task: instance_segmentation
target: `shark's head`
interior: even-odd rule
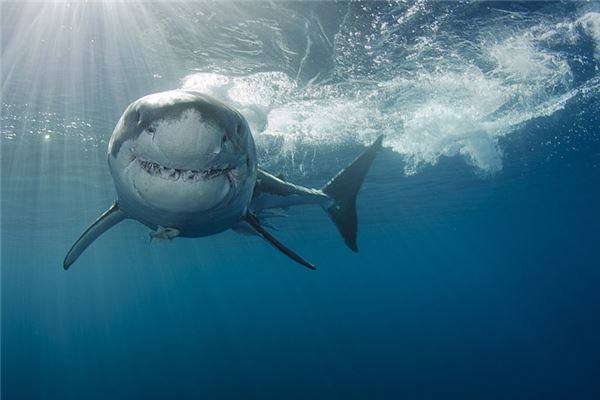
[[[253,139],[246,121],[239,113],[214,99],[196,92],[176,90],[146,96],[129,105],[118,122],[109,143],[109,165],[122,207],[135,214],[134,208],[163,212],[169,215],[179,214],[214,213],[226,208],[240,215],[250,199],[256,176],[256,156]],[[152,224],[168,221],[148,221]]]

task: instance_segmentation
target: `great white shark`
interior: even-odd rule
[[[116,125],[108,145],[108,163],[117,193],[117,201],[84,231],[68,252],[62,265],[67,270],[91,243],[110,228],[126,219],[135,219],[151,229],[151,238],[170,240],[177,237],[202,237],[232,229],[257,235],[293,260],[310,269],[315,267],[276,239],[268,230],[268,218],[279,215],[277,210],[303,204],[317,204],[325,209],[350,249],[357,251],[357,229],[356,198],[363,181],[382,143],[382,135],[320,189],[305,187],[291,183],[258,168],[255,144],[247,121],[238,111],[219,101],[202,93],[185,90],[175,90],[149,95],[136,100],[127,107]]]

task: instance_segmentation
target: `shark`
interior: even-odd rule
[[[294,206],[311,204],[321,206],[330,217],[348,247],[357,253],[357,234],[358,228],[356,208],[357,195],[378,151],[383,147],[381,135],[355,159],[320,188],[310,188],[295,184],[259,168],[254,139],[248,123],[239,111],[208,95],[190,90],[172,90],[145,96],[133,102],[126,108],[115,127],[108,145],[108,164],[118,199],[84,231],[67,253],[63,263],[64,270],[68,269],[95,240],[115,225],[127,219],[135,220],[150,228],[150,240],[172,240],[179,237],[195,238],[217,234],[230,229],[258,236],[295,262],[309,269],[317,268],[277,239],[271,232],[270,218],[286,215],[282,211]]]

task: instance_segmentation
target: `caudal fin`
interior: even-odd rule
[[[383,135],[380,135],[373,144],[362,152],[352,163],[342,170],[324,186],[321,190],[333,199],[334,203],[329,207],[326,210],[339,231],[348,247],[358,253],[357,240],[357,224],[356,199],[365,177],[377,153],[382,147]]]

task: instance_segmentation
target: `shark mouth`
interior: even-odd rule
[[[206,170],[189,170],[166,167],[154,162],[136,158],[136,161],[144,171],[153,176],[168,180],[174,181],[181,180],[190,183],[209,180],[225,174],[231,183],[233,178],[231,172],[234,168],[227,165],[217,168],[210,168]]]

